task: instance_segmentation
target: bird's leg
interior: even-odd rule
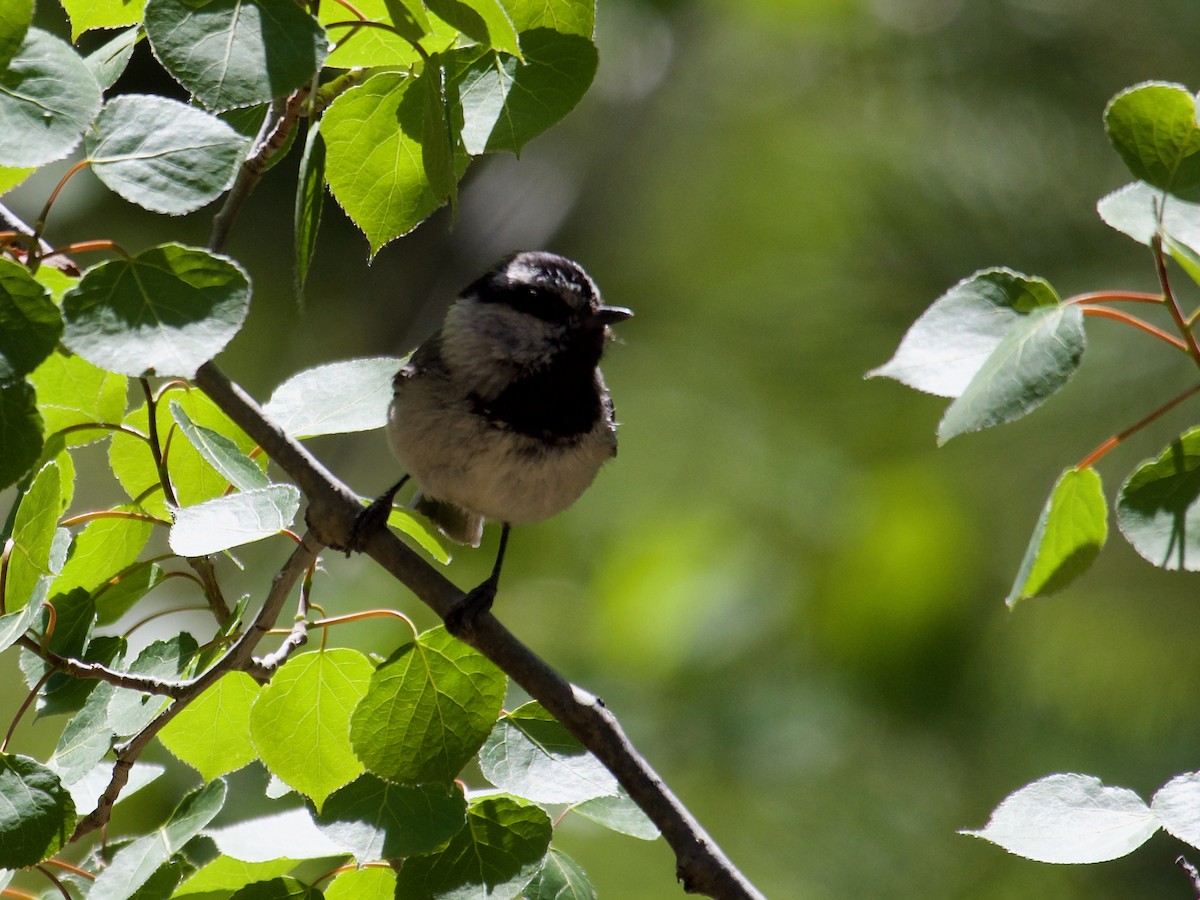
[[[349,540],[345,551],[348,558],[352,552],[362,550],[367,540],[374,531],[384,527],[390,514],[394,497],[410,477],[407,473],[399,481],[360,512],[353,523]]]
[[[486,580],[466,594],[445,616],[445,623],[448,631],[452,634],[459,634],[479,615],[490,609],[495,597],[511,526],[503,522],[496,559],[491,573]]]

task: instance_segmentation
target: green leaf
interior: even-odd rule
[[[145,12],[145,28],[155,54],[169,73],[209,109],[220,110],[261,104],[289,94],[318,73],[327,53],[325,33],[315,19],[290,0],[211,0],[198,4],[189,0],[148,0]]]
[[[595,0],[505,0],[505,5],[518,32],[525,32],[540,28],[552,29],[564,34],[575,34],[589,39],[593,36],[595,25]]]
[[[158,737],[172,754],[197,770],[206,781],[240,768],[258,757],[249,734],[250,710],[259,693],[259,685],[245,672],[230,672],[223,676],[160,730]]]
[[[521,50],[517,32],[506,10],[498,0],[425,0],[427,8],[444,21],[450,24],[477,43],[483,46],[506,52],[519,58]]]
[[[522,32],[521,42],[525,57],[524,64],[514,56],[495,52],[480,53],[478,48],[465,48],[445,54],[451,96],[457,95],[462,115],[461,140],[470,155],[503,151],[517,153],[532,139],[560,120],[576,106],[593,81],[598,61],[596,48],[587,38],[543,28]]]
[[[1066,383],[1077,368],[1085,346],[1082,311],[1077,305],[1037,309],[1018,321],[1004,337],[962,393],[948,408],[939,426],[938,439],[942,444],[960,434],[1012,421],[1033,411]]]
[[[467,825],[444,847],[433,853],[407,859],[398,875],[397,896],[408,898],[444,898],[448,900],[465,900],[476,897],[517,898],[540,869],[549,845],[552,829],[549,818],[543,810],[506,795],[494,795],[475,801],[469,807]]]
[[[1090,567],[1107,539],[1107,508],[1099,474],[1091,467],[1084,469],[1067,469],[1059,478],[1039,518],[1017,576],[1006,601],[1009,607],[1014,606],[1018,600],[1051,594],[1064,588]]]
[[[34,865],[55,854],[70,838],[75,826],[75,809],[69,794],[53,771],[32,758],[4,753],[0,757],[0,868],[16,869]]]
[[[0,195],[2,195],[23,182],[38,169],[29,167],[21,168],[0,165]]]
[[[0,165],[19,167],[38,167],[66,156],[76,147],[100,108],[101,94],[99,86],[84,62],[67,43],[39,29],[30,28],[16,55],[0,72]]]
[[[1059,297],[1046,281],[1006,269],[999,268],[979,271],[961,281],[936,300],[908,330],[892,358],[885,364],[867,373],[867,377],[889,377],[917,390],[943,397],[957,397],[962,394],[1004,338],[1023,317],[1038,309],[1059,306]]]
[[[35,622],[39,617],[41,610],[40,604],[27,604],[22,609],[0,616],[0,651],[6,650],[16,642]]]
[[[433,850],[458,832],[465,824],[467,804],[460,784],[397,785],[367,774],[332,794],[316,818],[316,824],[335,844],[349,849],[360,863],[384,859],[398,859]]]
[[[263,409],[266,416],[283,431],[296,438],[374,430],[386,424],[393,391],[393,379],[403,363],[403,359],[385,357],[349,360],[322,365],[298,373],[276,388]]]
[[[216,431],[193,423],[182,405],[175,399],[168,404],[173,418],[186,438],[202,457],[233,486],[244,492],[267,487],[269,482],[262,468],[241,451],[235,442]]]
[[[325,891],[325,900],[393,900],[396,888],[396,874],[389,869],[377,868],[344,871],[331,881]]]
[[[142,37],[142,30],[137,24],[120,32],[114,37],[85,57],[85,62],[102,89],[106,91],[112,87],[124,72],[131,58],[135,47]]]
[[[141,21],[146,0],[60,0],[71,21],[72,27],[72,40],[76,41],[86,31],[102,28],[112,28],[136,24]]]
[[[249,863],[226,856],[220,856],[202,867],[192,875],[171,895],[173,899],[213,893],[229,893],[250,883],[284,875],[296,866],[296,860],[282,859],[256,863]]]
[[[399,783],[447,782],[456,777],[486,739],[499,713],[506,689],[506,677],[481,654],[450,636],[443,627],[437,627],[399,648],[372,676],[369,690],[352,715],[350,737],[356,753],[370,772]]]
[[[217,198],[233,182],[250,142],[220,119],[202,110],[161,96],[121,95],[108,101],[85,140],[85,151],[93,172],[106,186],[125,199],[151,211],[173,215],[191,213]]]
[[[182,557],[196,557],[208,555],[277,535],[292,524],[299,509],[300,491],[291,484],[273,484],[266,487],[243,491],[175,510],[175,521],[170,531],[169,543],[173,552]]]
[[[321,890],[288,876],[249,884],[234,893],[228,900],[320,900],[323,896]]]
[[[140,498],[149,513],[166,517],[170,512],[159,488],[159,475],[149,446],[146,441],[125,433],[116,433],[113,437],[109,453],[109,464],[115,476],[131,498]],[[172,440],[166,451],[166,460],[178,503],[183,506],[190,506],[224,495],[229,485],[229,480],[213,468],[187,440]],[[249,454],[257,445],[200,390],[188,390],[172,394],[173,400],[183,408],[191,422],[228,437],[245,454]],[[160,441],[164,441],[175,423],[168,403],[158,403],[156,419]],[[148,431],[147,405],[143,404],[124,418],[124,424],[143,435]]]
[[[63,510],[59,466],[52,462],[42,466],[19,503],[14,523],[5,590],[5,611],[12,612],[24,608],[33,594],[35,586],[40,578],[57,574],[63,562],[52,555],[58,518]]]
[[[28,377],[37,391],[37,402],[47,434],[54,434],[64,429],[95,423],[118,423],[124,412],[126,400],[126,377],[106,372],[79,356],[53,352]],[[111,429],[99,428],[73,431],[64,437],[67,446],[81,446],[109,436]]]
[[[97,590],[119,572],[133,564],[148,541],[153,527],[149,521],[130,518],[96,518],[87,524],[76,538],[73,551],[52,586],[55,592],[66,593],[81,587],[90,593]],[[138,512],[134,507],[118,507],[112,512]]]
[[[48,762],[58,775],[64,784],[72,785],[82,780],[100,765],[113,743],[114,731],[109,722],[108,707],[117,690],[111,684],[101,682],[89,693],[80,710],[67,723]]]
[[[372,255],[388,242],[412,230],[446,200],[435,193],[426,174],[420,137],[424,132],[424,100],[421,90],[410,90],[416,79],[403,73],[385,72],[337,96],[323,117],[322,133],[327,149],[326,175],[331,192],[343,209],[368,238]],[[456,159],[456,171],[460,177],[468,162],[464,155]]]
[[[1200,571],[1200,535],[1196,532],[1200,524],[1200,429],[1193,429],[1184,434],[1165,449],[1157,459],[1145,461],[1133,471],[1121,489],[1117,503],[1117,522],[1124,536],[1139,554],[1155,565],[1170,570]]]
[[[617,794],[618,783],[611,773],[560,723],[536,702],[532,701],[500,718],[479,753],[482,773],[492,784],[508,793],[539,803],[575,803],[596,797]]]
[[[97,624],[102,626],[114,623],[127,613],[135,604],[154,588],[161,584],[165,577],[165,571],[155,563],[144,563],[131,567],[117,576],[96,593],[95,598],[97,609]]]
[[[250,722],[251,737],[266,767],[294,789],[310,797],[319,811],[329,794],[357,777],[364,770],[351,747],[349,736],[350,714],[365,693],[373,671],[370,661],[359,652],[347,648],[293,655],[276,673],[252,708]]]
[[[1108,194],[1097,203],[1097,211],[1103,221],[1114,229],[1149,247],[1160,229],[1160,216],[1163,230],[1194,249],[1200,247],[1200,205],[1167,194],[1143,182],[1134,182]]]
[[[338,44],[326,61],[327,68],[345,68],[391,66],[407,69],[421,62],[421,56],[406,37],[381,28],[361,27],[354,31],[345,27],[332,30],[331,37],[337,39]],[[459,35],[458,30],[436,18],[426,17],[419,0],[361,0],[353,5],[369,21],[395,24],[404,32],[412,33],[423,25],[412,26],[411,21],[419,15],[428,27],[421,43],[427,52],[440,52],[454,44]],[[318,16],[322,25],[349,21],[356,17],[346,15],[345,9],[331,4],[322,4]]]
[[[586,873],[581,866],[566,854],[554,847],[550,847],[541,869],[523,893],[523,900],[596,900],[597,894]]]
[[[572,806],[572,810],[610,830],[644,840],[656,840],[660,833],[657,827],[621,788],[616,796],[607,796],[595,798]]]
[[[383,0],[388,19],[397,30],[401,36],[412,42],[418,42],[432,30],[432,22],[427,14],[422,0]]]
[[[33,17],[34,7],[34,0],[9,0],[0,9],[0,68],[6,66],[20,48]]]
[[[182,680],[190,670],[199,649],[196,640],[188,633],[182,632],[171,638],[156,640],[143,649],[128,669],[129,673],[172,681]],[[116,734],[122,736],[135,734],[151,722],[168,702],[165,697],[118,687],[109,705],[109,724]]]
[[[22,380],[9,384],[0,384],[0,432],[3,436],[4,453],[0,455],[0,489],[9,487],[23,477],[38,460],[43,447],[43,423],[36,407],[35,393],[31,385]]]
[[[220,811],[226,799],[227,787],[224,781],[216,780],[186,796],[164,826],[158,830],[139,838],[117,851],[110,863],[97,877],[88,894],[89,900],[126,900],[134,890],[146,883],[162,865],[202,830]]]
[[[325,145],[320,133],[320,119],[310,124],[300,162],[294,210],[294,237],[296,258],[295,287],[298,296],[302,296],[315,250],[325,198]]]
[[[51,354],[57,345],[63,328],[61,315],[49,296],[49,292],[32,277],[26,268],[9,259],[0,258],[0,382],[6,383],[29,374]]]
[[[1200,127],[1197,123],[1195,97],[1182,85],[1159,82],[1146,82],[1118,93],[1105,108],[1104,119],[1109,139],[1135,178],[1181,197],[1200,193]]]
[[[1091,775],[1055,774],[1039,779],[1008,796],[993,812],[986,826],[978,831],[964,830],[960,833],[985,839],[1017,855],[1044,862],[1070,864],[1105,862],[1126,855],[1149,839],[1160,828],[1160,821],[1135,792],[1125,788],[1107,787]]]
[[[224,855],[250,862],[262,862],[284,858],[301,859],[313,859],[346,856],[346,849],[328,838],[314,823],[310,812],[305,807],[296,807],[282,812],[260,817],[244,819],[223,827],[210,829],[207,834]]]
[[[240,329],[249,307],[250,287],[247,275],[233,260],[201,249],[170,243],[146,250],[129,259],[113,259],[88,269],[78,285],[64,296],[63,311],[66,322],[63,344],[105,370],[133,376],[152,374],[190,378],[199,366],[217,354]]]

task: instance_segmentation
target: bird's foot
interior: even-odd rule
[[[352,525],[345,551],[347,558],[354,552],[362,552],[371,535],[376,531],[386,527],[387,520],[392,510],[392,505],[395,495],[408,479],[407,475],[395,485],[359,512]]]
[[[490,610],[495,598],[497,586],[495,581],[490,578],[470,591],[449,610],[444,619],[447,630],[453,635],[458,636],[470,629],[478,616]]]

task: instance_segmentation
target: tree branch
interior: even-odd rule
[[[458,637],[485,655],[562,723],[590,751],[612,772],[634,801],[656,825],[676,855],[678,877],[686,891],[721,898],[762,898],[762,894],[742,875],[628,740],[616,719],[598,698],[571,684],[507,630],[490,612],[477,617]],[[345,547],[361,507],[354,493],[324,468],[310,452],[268,420],[256,403],[210,362],[200,367],[194,382],[296,482],[309,500],[307,519],[312,537],[335,549]],[[463,596],[460,590],[387,529],[369,535],[363,551],[394,576],[443,618]]]
[[[142,730],[116,749],[116,760],[110,782],[91,813],[79,821],[71,840],[76,840],[107,823],[112,809],[128,781],[130,771],[136,759],[158,732],[191,702],[226,673],[250,666],[254,648],[274,625],[292,588],[301,575],[314,561],[322,548],[319,541],[307,534],[274,578],[269,592],[253,622],[215,664],[198,677],[188,682],[175,698],[174,702]]]

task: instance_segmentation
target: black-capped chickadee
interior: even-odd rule
[[[616,454],[617,442],[613,405],[598,365],[612,334],[609,326],[633,315],[629,309],[603,305],[596,284],[577,263],[549,252],[532,251],[509,256],[463,290],[448,311],[441,329],[419,346],[396,375],[387,429],[389,444],[408,474],[377,502],[390,508],[392,497],[411,475],[420,492],[413,504],[455,542],[479,546],[485,518],[503,523],[497,555],[491,575],[466,596],[448,623],[457,627],[492,606],[511,525],[541,521],[569,507],[592,482],[601,465]]]

